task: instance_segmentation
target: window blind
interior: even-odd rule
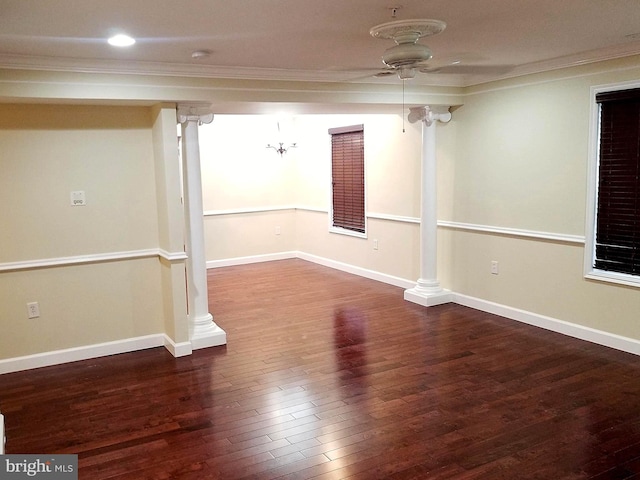
[[[332,184],[333,226],[361,233],[365,233],[365,196],[364,173],[364,125],[359,125],[344,127],[329,130],[332,142]]]
[[[596,217],[595,268],[602,270],[636,275],[640,275],[640,89],[629,89],[596,94],[596,102],[600,104],[600,135],[598,181],[598,193]]]

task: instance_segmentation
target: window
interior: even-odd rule
[[[365,189],[364,156],[364,125],[356,125],[352,126],[328,129],[332,142],[332,231],[347,233],[364,236],[365,232]]]
[[[595,171],[592,182],[595,190],[593,210],[595,217],[592,223],[593,238],[588,239],[591,256],[591,274],[628,283],[640,284],[640,88],[628,88],[621,90],[612,90],[595,92],[595,102],[597,110],[597,141]]]

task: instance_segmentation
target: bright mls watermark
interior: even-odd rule
[[[78,480],[78,455],[25,455],[11,454],[9,455],[0,455],[0,480],[38,479],[57,480]]]

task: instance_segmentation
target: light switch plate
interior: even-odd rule
[[[71,206],[84,206],[86,205],[86,201],[85,192],[83,191],[72,191],[70,195],[71,202]]]

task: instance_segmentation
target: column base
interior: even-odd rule
[[[413,288],[405,290],[404,295],[404,299],[413,303],[428,307],[453,302],[453,294],[451,291],[440,288],[437,290],[424,289],[417,286]]]
[[[227,344],[226,337],[226,332],[223,330],[213,322],[213,317],[209,312],[204,316],[196,319],[190,333],[190,339],[193,351],[194,350]]]

